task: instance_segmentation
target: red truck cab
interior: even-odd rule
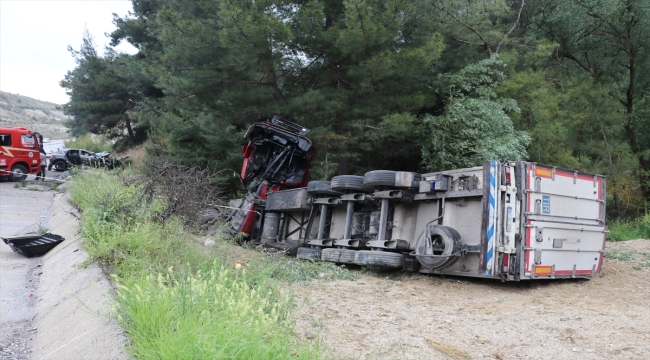
[[[0,180],[20,181],[25,179],[28,174],[37,174],[40,170],[40,134],[29,130],[23,127],[14,127],[12,128],[0,127]]]

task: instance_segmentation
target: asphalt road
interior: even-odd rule
[[[31,324],[36,298],[35,290],[38,282],[41,258],[26,258],[14,252],[4,242],[0,242],[0,330],[0,359],[29,359],[31,355],[33,333]],[[48,185],[34,180],[34,175],[29,175],[24,186],[14,187],[22,183],[7,182],[0,182],[0,237],[8,237],[21,236],[37,233],[39,229],[47,226],[50,209],[53,203],[54,191],[50,190]]]

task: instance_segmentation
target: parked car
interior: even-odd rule
[[[112,169],[123,165],[122,162],[127,158],[118,158],[110,157],[110,152],[95,153],[81,149],[62,148],[51,154],[48,167],[48,170],[64,171],[73,166],[86,165],[86,166],[101,167]]]

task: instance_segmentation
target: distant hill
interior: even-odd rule
[[[16,94],[0,91],[0,127],[6,127],[23,126],[31,130],[40,132],[44,137],[48,137],[54,139],[65,139],[71,137],[67,133],[67,129],[62,122],[68,118],[61,110],[57,110],[58,105],[53,103],[42,101]]]

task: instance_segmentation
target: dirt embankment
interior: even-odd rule
[[[340,281],[302,286],[292,286],[297,302],[296,318],[298,334],[312,333],[335,359],[465,359],[485,358],[498,359],[650,359],[650,240],[637,240],[620,243],[607,243],[609,255],[605,260],[604,272],[593,280],[563,280],[504,283],[479,279],[435,276],[405,275],[398,273],[370,273],[355,281]]]
[[[412,275],[395,272],[364,271],[358,281],[315,282],[309,285],[289,285],[295,295],[297,306],[293,316],[296,321],[298,335],[318,341],[332,359],[650,359],[650,240],[636,240],[609,244],[603,273],[592,280],[563,280],[508,283],[481,279]],[[18,300],[23,301],[31,294],[28,303],[36,307],[35,315],[19,325],[25,331],[9,332],[3,323],[0,340],[7,341],[6,334],[15,339],[34,339],[32,359],[125,359],[123,350],[126,339],[122,330],[110,316],[111,296],[110,284],[96,264],[82,269],[78,265],[88,257],[80,247],[74,211],[60,194],[53,202],[49,226],[51,231],[66,237],[66,241],[42,258],[42,263],[28,263],[19,255],[12,268],[18,269],[20,264],[28,264],[26,273],[16,281],[24,287],[35,273],[40,280],[38,288],[18,288]],[[30,359],[26,344],[19,354],[0,353],[2,359]],[[2,183],[3,197],[8,193],[10,183]],[[34,217],[43,214],[38,206],[34,206]],[[37,191],[20,190],[24,194],[37,195]],[[41,193],[45,196],[54,196],[49,192]]]

